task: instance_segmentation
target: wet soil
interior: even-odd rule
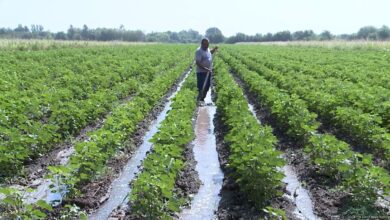
[[[186,146],[186,147],[183,153],[184,160],[185,162],[184,169],[180,171],[176,180],[175,185],[175,191],[180,198],[184,198],[186,203],[185,202],[184,207],[188,207],[191,201],[191,197],[198,192],[201,184],[198,173],[196,170],[196,166],[197,162],[196,162],[194,153],[193,149],[194,145],[191,143]],[[119,207],[112,212],[109,219],[124,219],[128,220],[133,219],[139,219],[139,216],[131,214],[131,208],[126,204],[125,206]],[[192,127],[195,129],[195,124],[197,119],[197,115],[198,109],[194,111]],[[178,219],[178,213],[174,213],[174,216],[171,218]]]
[[[55,218],[59,216],[59,211],[67,204],[75,204],[85,211],[89,213],[98,208],[102,203],[108,199],[111,182],[116,179],[124,166],[131,157],[135,149],[142,144],[143,137],[148,130],[150,125],[164,108],[165,104],[172,93],[175,92],[179,84],[179,82],[183,80],[187,72],[186,70],[174,84],[163,98],[137,127],[137,131],[130,137],[127,146],[112,159],[108,163],[104,174],[87,184],[80,190],[81,194],[79,197],[65,200],[63,204],[55,210],[51,217]]]
[[[196,159],[195,161],[193,150],[192,151],[193,146],[192,144],[188,144],[183,154],[185,162],[185,166],[183,170],[179,172],[179,174],[175,184],[175,190],[178,195],[186,200],[185,207],[189,206],[190,202],[190,197],[198,192],[198,190],[201,184],[198,174],[195,169],[196,165]],[[127,203],[123,206],[119,207],[113,211],[110,215],[110,220],[133,220],[140,219],[139,216],[131,214],[131,210]],[[176,219],[178,218],[178,213],[175,213],[175,216],[171,216]]]
[[[199,189],[201,184],[198,173],[195,168],[197,163],[195,159],[194,153],[193,150],[193,146],[191,143],[186,149],[184,153],[185,161],[185,166],[184,170],[180,171],[179,175],[176,181],[175,186],[177,192],[180,197],[186,199],[186,203],[185,207],[188,207],[190,204],[190,197],[198,192]]]
[[[223,137],[227,134],[228,128],[223,124],[222,120],[222,116],[218,108],[214,117],[214,124],[215,128],[214,132],[216,137],[216,146],[218,154],[218,158],[220,163],[221,168],[224,174],[224,177],[222,187],[220,194],[221,198],[216,215],[218,219],[259,219],[260,217],[264,217],[264,215],[260,210],[256,209],[253,203],[249,201],[247,197],[240,191],[239,187],[231,176],[234,171],[233,169],[228,167],[228,162],[230,153],[228,143],[224,142]],[[212,98],[214,102],[216,101],[218,94],[212,91]],[[216,82],[212,82],[213,85]]]
[[[331,119],[327,119],[319,115],[318,120],[321,124],[321,125],[318,130],[321,133],[328,133],[333,135],[338,139],[345,142],[350,146],[352,150],[358,153],[365,154],[374,154],[373,160],[373,164],[384,168],[390,171],[390,163],[388,162],[389,158],[385,158],[383,151],[379,150],[380,149],[375,150],[375,149],[362,143],[361,141],[350,135],[346,133],[337,127],[336,127],[332,124]]]
[[[223,137],[226,135],[227,129],[223,124],[221,120],[222,118],[220,113],[217,108],[217,111],[214,120],[216,139],[216,143],[218,155],[222,171],[224,172],[225,178],[224,176],[221,192],[220,191],[221,198],[217,212],[218,219],[258,219],[263,216],[259,211],[255,209],[254,205],[250,203],[243,193],[240,190],[234,179],[230,175],[235,171],[227,166],[230,153],[227,143],[223,142]]]
[[[253,202],[250,201],[240,189],[234,178],[230,176],[235,171],[227,166],[230,153],[228,144],[223,141],[223,137],[226,135],[227,129],[223,124],[220,113],[217,111],[216,117],[214,122],[216,131],[217,149],[219,156],[221,167],[225,175],[220,195],[222,197],[218,208],[217,215],[218,219],[227,219],[231,220],[236,219],[261,219],[266,217],[264,212],[256,208]],[[285,210],[288,219],[297,219],[293,213],[295,208],[295,206],[289,198],[284,197],[280,197],[270,201],[270,206],[284,210]],[[285,189],[283,193],[288,193]]]
[[[319,175],[317,167],[311,163],[303,151],[304,146],[298,141],[293,140],[288,137],[283,129],[278,126],[274,117],[266,107],[261,105],[257,96],[251,94],[245,84],[233,73],[236,82],[243,88],[245,93],[250,101],[254,105],[256,114],[262,124],[269,125],[273,128],[273,133],[279,140],[277,148],[285,152],[285,157],[287,161],[293,168],[297,174],[300,181],[310,193],[310,196],[314,204],[314,210],[316,215],[322,218],[329,219],[339,213],[342,205],[342,200],[346,195],[335,190],[335,186],[338,182],[333,181],[328,177]]]
[[[215,219],[215,210],[217,209],[220,198],[220,190],[222,186],[223,175],[218,158],[218,154],[216,150],[216,141],[214,131],[213,119],[217,108],[213,105],[210,94],[209,92],[205,98],[206,105],[199,108],[195,129],[196,136],[193,142],[194,144],[194,152],[195,158],[198,162],[196,169],[199,173],[199,177],[202,183],[197,194],[192,199],[190,207],[183,209],[180,214],[180,219],[186,220],[211,219]]]
[[[10,184],[14,184],[22,186],[27,186],[32,188],[36,187],[35,180],[43,178],[47,173],[47,166],[54,166],[62,164],[66,164],[68,158],[73,152],[74,143],[81,142],[85,141],[89,139],[88,134],[90,132],[97,130],[103,126],[105,119],[111,115],[112,111],[105,114],[92,123],[88,125],[80,131],[78,135],[68,138],[63,141],[59,143],[56,143],[52,150],[44,155],[26,163],[25,167],[23,169],[22,176],[17,177],[14,179],[10,180]],[[134,94],[132,94],[118,101],[119,106],[120,105],[129,101],[133,98]]]
[[[174,84],[167,93],[162,99],[153,109],[141,123],[137,126],[137,130],[134,135],[131,136],[129,142],[133,143],[127,147],[124,152],[120,152],[114,159],[110,160],[107,166],[109,171],[105,175],[85,186],[82,191],[86,200],[101,201],[97,198],[104,198],[113,179],[115,179],[118,175],[136,148],[142,144],[143,137],[148,130],[151,123],[156,119],[159,114],[164,108],[165,105],[172,93],[176,91],[180,81],[181,82],[184,79],[186,71],[181,76]],[[106,187],[102,187],[96,192],[95,184],[103,181],[105,186]],[[90,207],[91,203],[87,203],[85,207]],[[93,208],[97,208],[97,206],[92,205]]]
[[[22,176],[16,178],[18,179],[11,180],[11,184],[15,184],[23,186],[28,186],[34,188],[34,180],[38,179],[43,178],[47,171],[47,167],[50,166],[60,165],[63,161],[66,156],[66,150],[69,154],[75,142],[80,142],[84,141],[88,139],[88,133],[92,131],[96,130],[102,127],[104,120],[112,113],[110,112],[105,115],[93,123],[87,126],[83,129],[80,132],[76,137],[69,138],[62,142],[55,145],[54,149],[42,156],[27,164],[24,168],[23,173],[26,175]],[[132,96],[130,96],[126,99],[131,99]]]
[[[175,187],[176,191],[181,198],[185,198],[186,202],[185,207],[188,207],[190,204],[190,197],[198,192],[201,184],[198,173],[196,170],[196,165],[197,163],[195,159],[194,150],[193,152],[194,145],[191,143],[187,145],[187,146],[183,154],[184,156],[185,165],[184,169],[180,171],[175,183]],[[193,116],[193,120],[192,127],[195,131],[195,126],[197,119],[198,106],[194,112]]]

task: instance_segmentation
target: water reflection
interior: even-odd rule
[[[217,209],[220,198],[219,193],[222,187],[223,175],[218,159],[218,155],[216,149],[216,140],[215,140],[213,119],[216,111],[216,107],[212,105],[210,94],[206,95],[206,102],[208,105],[199,108],[195,129],[196,137],[193,142],[194,146],[193,150],[195,158],[197,162],[196,169],[199,175],[199,177],[202,183],[198,193],[194,197],[189,209],[185,209],[181,214],[180,219],[196,220],[199,219],[214,219],[215,217],[214,213]]]

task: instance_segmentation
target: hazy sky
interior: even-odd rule
[[[249,34],[274,32],[286,30],[294,31],[310,29],[318,33],[329,29],[333,34],[352,33],[357,32],[360,27],[368,25],[373,25],[377,27],[384,25],[390,26],[390,0],[266,0],[200,0],[196,1],[176,0],[68,0],[0,0],[0,27],[8,27],[15,28],[19,23],[30,27],[31,24],[41,24],[46,30],[55,31],[66,31],[71,24],[76,27],[81,27],[86,23],[90,28],[103,27],[118,28],[122,23],[126,29],[135,30],[141,30],[147,33],[154,31],[176,31],[192,29],[196,30],[203,34],[208,27],[218,27],[225,36],[231,36],[238,32]]]

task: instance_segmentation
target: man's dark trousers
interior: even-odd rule
[[[207,74],[208,76],[207,72],[197,72],[197,80],[198,96],[197,100],[200,101],[204,101],[204,97],[205,98],[208,91],[210,87],[211,78],[211,74],[207,77],[207,81],[202,95],[202,91],[206,78]]]

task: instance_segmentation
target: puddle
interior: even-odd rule
[[[215,218],[215,212],[217,209],[220,198],[219,193],[222,187],[223,173],[220,166],[216,149],[216,141],[214,131],[213,119],[216,111],[216,107],[212,105],[210,92],[206,97],[205,102],[209,104],[205,105],[207,106],[199,107],[197,119],[195,127],[196,138],[193,142],[194,148],[193,148],[195,160],[197,161],[196,170],[202,183],[202,184],[198,192],[194,197],[192,201],[189,209],[184,209],[180,215],[180,219],[196,220],[211,219]]]
[[[171,100],[177,93],[190,72],[187,72],[185,77],[179,84],[177,90],[169,97],[167,102],[162,112],[158,116],[156,120],[149,126],[149,131],[145,135],[142,143],[140,147],[136,150],[131,158],[125,166],[119,177],[113,181],[111,185],[111,189],[109,197],[106,202],[103,203],[98,210],[97,210],[88,217],[92,220],[108,219],[112,211],[116,208],[123,205],[127,205],[128,200],[128,196],[131,192],[130,183],[134,178],[139,171],[139,167],[145,157],[147,152],[151,149],[152,143],[148,141],[156,134],[161,123],[165,118],[167,113],[171,108]]]

